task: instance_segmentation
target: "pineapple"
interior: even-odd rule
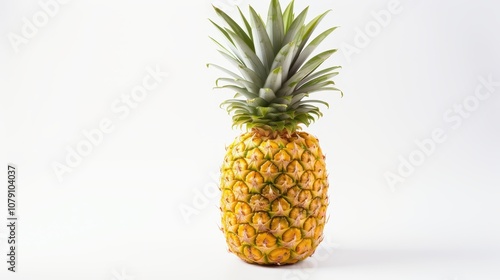
[[[339,66],[317,70],[336,50],[327,50],[309,58],[316,48],[336,27],[328,29],[311,40],[312,33],[328,12],[321,14],[306,24],[307,8],[295,17],[293,0],[282,13],[279,0],[271,0],[266,23],[250,5],[248,18],[239,10],[242,22],[241,26],[221,10],[214,7],[216,13],[222,18],[224,26],[211,21],[222,34],[225,45],[212,38],[218,46],[220,53],[233,64],[238,73],[214,64],[208,64],[226,73],[229,77],[220,78],[216,81],[217,87],[235,92],[235,97],[222,103],[232,116],[234,126],[245,128],[245,132],[234,140],[227,148],[221,169],[221,229],[225,236],[229,250],[246,262],[264,265],[277,265],[292,264],[311,256],[322,240],[328,204],[328,178],[324,157],[317,138],[301,130],[302,125],[308,126],[322,115],[316,104],[329,105],[324,101],[307,99],[310,93],[327,90],[339,91],[331,80],[338,72]]]

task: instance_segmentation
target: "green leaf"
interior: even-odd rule
[[[259,75],[254,71],[245,66],[241,65],[239,68],[241,74],[249,81],[253,81],[253,82],[257,87],[261,87],[263,85],[263,81]]]
[[[314,109],[316,110],[311,110],[309,113],[309,115],[314,115],[317,117],[315,118],[319,118],[323,116],[323,114],[318,110],[320,109]],[[313,119],[314,121],[314,116]]]
[[[290,119],[294,119],[296,115],[294,111],[292,110],[293,111],[289,111],[285,113]]]
[[[241,61],[243,61],[242,57],[236,47],[234,42],[228,32],[228,29],[226,29],[220,26],[211,20],[209,21],[223,34],[225,39],[227,42],[227,46],[231,49],[232,53],[233,54]]]
[[[242,125],[252,121],[252,118],[248,115],[234,115],[233,118],[233,127],[236,126],[237,126],[241,127]]]
[[[282,97],[279,97],[275,98],[272,102],[276,104],[283,104],[287,105],[291,104],[292,98],[292,96],[286,96]]]
[[[319,35],[302,51],[301,51],[299,56],[295,61],[294,63],[291,71],[294,72],[298,70],[307,59],[314,51],[322,41],[330,35],[337,27],[333,27],[325,31]]]
[[[252,83],[246,80],[239,79],[225,78],[220,78],[216,80],[216,85],[219,86],[219,82],[224,82],[232,84],[240,87],[244,87],[250,92],[256,92],[258,91],[258,87]]]
[[[335,83],[332,81],[326,81],[305,87],[301,87],[301,88],[296,90],[295,93],[310,93],[314,92],[327,90],[327,89],[329,85],[333,85]]]
[[[274,108],[270,107],[264,107],[258,106],[260,107],[256,107],[257,111],[257,112],[260,116],[264,116],[264,117],[269,113],[274,113],[278,111]]]
[[[249,112],[248,107],[245,101],[240,99],[228,99],[221,103],[221,107],[224,106],[231,107],[229,108],[243,109]]]
[[[289,116],[282,112],[278,112],[280,113],[268,113],[266,117],[268,119],[276,120],[280,120],[289,119]],[[284,116],[285,116],[285,118],[281,117]]]
[[[330,71],[333,75],[333,73],[337,73],[338,75],[338,72],[331,72],[341,68],[341,66],[333,66],[335,67],[330,67],[314,73],[308,76],[302,81],[299,83],[298,87],[299,87],[308,82],[319,77],[330,73]]]
[[[242,56],[242,60],[245,64],[248,67],[257,73],[258,76],[262,79],[267,76],[264,66],[253,50],[248,47],[237,34],[231,31],[226,30],[233,40],[239,52]]]
[[[248,112],[244,110],[240,109],[237,109],[231,112],[235,115],[243,115],[241,116],[245,115],[248,115]]]
[[[250,19],[253,26],[253,35],[255,42],[255,51],[260,60],[266,69],[269,69],[271,63],[274,57],[273,47],[269,37],[266,31],[266,28],[264,23],[260,17],[252,7],[250,7]]]
[[[269,110],[269,107],[255,107],[257,108],[257,112],[259,117],[264,117],[268,114]]]
[[[231,105],[233,106],[228,105],[226,109],[228,111],[226,112],[232,113],[236,115],[250,115],[254,113],[252,110],[248,110],[252,107],[244,107],[240,105]]]
[[[229,50],[220,43],[215,39],[209,36],[210,39],[217,45],[222,49],[218,51],[222,51],[224,52],[228,55],[233,57],[234,59],[238,60],[238,58]]]
[[[241,95],[247,98],[248,99],[256,98],[258,96],[255,94],[250,92],[246,89],[245,88],[232,85],[223,85],[225,86],[216,87],[216,89],[229,89],[235,91],[238,96]]]
[[[228,101],[221,103],[221,108],[225,107],[225,108],[228,113],[241,114],[248,114],[246,115],[252,114],[254,113],[253,108],[248,106],[247,104],[240,104],[233,101],[234,102]],[[241,100],[236,100],[239,101],[243,101]],[[232,99],[235,100],[237,99]]]
[[[301,33],[304,26],[305,19],[307,15],[308,11],[309,8],[307,7],[297,16],[286,33],[285,37],[283,41],[283,44],[288,44],[289,42],[296,41],[300,41],[296,39],[300,37],[296,36]]]
[[[235,44],[232,41],[231,37],[229,35],[226,31],[226,30],[216,23],[210,19],[208,20],[222,33],[231,44]]]
[[[329,10],[320,15],[313,19],[310,23],[305,26],[300,42],[298,52],[300,54],[304,48],[307,42],[318,25],[321,21],[330,11],[331,10]]]
[[[267,101],[267,102],[271,102],[272,101],[276,98],[275,94],[273,90],[269,88],[261,88],[259,92],[259,97]]]
[[[269,75],[264,85],[265,89],[266,88],[272,89],[273,93],[280,89],[280,88],[282,84],[282,67],[280,66],[272,71]]]
[[[309,94],[307,93],[297,93],[299,94],[294,94],[293,97],[290,102],[290,105],[293,105],[297,103],[298,102],[299,102],[304,98],[309,96]]]
[[[297,116],[296,114],[295,120],[297,120],[301,123],[306,124],[304,125],[309,126],[310,122],[311,122],[309,116],[306,114],[298,114]]]
[[[247,30],[247,34],[249,34],[251,40],[253,41],[252,33],[252,29],[248,21],[245,16],[242,12],[239,6],[237,8],[242,19],[244,23]]]
[[[306,89],[304,89],[298,90],[302,93],[307,91],[307,93],[319,92],[328,91],[336,91],[340,92],[342,98],[344,94],[343,91],[335,87],[331,86],[326,86],[326,84],[332,84],[334,83],[330,81],[330,82],[325,83],[325,85],[317,85],[312,88]]]
[[[264,106],[266,106],[270,103],[265,100],[265,99],[258,97],[254,97],[256,98],[248,99],[247,102],[248,104],[253,107]]]
[[[285,126],[286,123],[282,121],[280,122],[275,122],[274,125],[277,129],[278,130],[282,130],[286,127]]]
[[[324,52],[317,55],[310,60],[304,64],[304,66],[287,81],[282,88],[277,94],[279,96],[290,95],[295,89],[299,82],[309,75],[314,71],[325,61],[337,50],[329,50]]]
[[[209,63],[208,65],[207,63],[207,67],[213,67],[224,72],[225,73],[236,79],[243,79],[242,77],[235,73],[225,68],[218,65]]]
[[[266,26],[267,28],[267,32],[272,43],[275,55],[279,53],[283,41],[284,35],[284,24],[283,17],[280,4],[278,0],[271,0],[271,1],[268,13],[268,18]]]
[[[277,117],[278,119],[283,120],[289,120],[293,119],[293,116],[289,115],[291,114],[284,113],[280,113]]]
[[[270,106],[276,109],[281,112],[285,112],[288,108],[288,105],[284,104],[279,104],[273,103],[268,106]]]
[[[252,121],[252,125],[255,126],[257,124],[268,124],[269,122],[268,118],[264,118],[260,116],[254,115],[252,116],[251,117]]]
[[[327,102],[320,100],[306,100],[301,102],[302,104],[311,103],[317,103],[325,105],[328,109],[329,108],[329,104]]]
[[[281,85],[285,82],[288,77],[290,67],[294,57],[297,47],[295,42],[290,42],[282,48],[274,60],[271,69],[275,69],[281,66],[282,70],[282,76]]]
[[[323,82],[330,81],[331,81],[333,85],[335,83],[330,79],[340,74],[337,72],[331,72],[312,79],[308,79],[310,78],[308,77],[298,84],[297,90],[298,89],[299,90],[304,87],[307,87],[316,85]]]
[[[287,33],[294,19],[294,0],[292,0],[286,8],[283,14],[284,30],[285,34]]]
[[[316,114],[320,115],[319,109],[315,106],[311,105],[302,104],[300,105],[294,109],[296,113],[302,113],[309,114],[316,111],[317,112]]]
[[[251,39],[245,31],[230,17],[223,11],[217,7],[213,6],[216,12],[229,26],[235,34],[245,42],[245,43],[250,49],[254,50],[253,47],[254,49],[253,43]]]
[[[218,50],[219,53],[236,67],[242,66],[243,64],[240,60],[230,54],[227,53],[221,50]]]

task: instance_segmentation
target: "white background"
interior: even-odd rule
[[[354,55],[339,51],[327,64],[344,66],[336,81],[346,97],[331,92],[317,94],[332,105],[322,118],[306,130],[320,138],[330,174],[332,204],[324,242],[315,256],[296,266],[266,268],[246,264],[227,252],[223,236],[219,229],[218,194],[212,192],[225,147],[240,131],[231,129],[230,117],[218,105],[232,94],[213,91],[214,81],[221,73],[205,67],[206,62],[225,63],[207,36],[219,36],[206,19],[216,18],[209,1],[71,1],[65,4],[16,51],[9,39],[13,32],[21,37],[24,21],[42,10],[37,1],[0,0],[0,162],[1,170],[0,217],[6,217],[6,166],[10,161],[18,166],[19,205],[18,274],[6,272],[6,226],[0,226],[0,279],[101,279],[105,280],[204,279],[352,279],[487,280],[500,278],[500,87],[476,106],[460,124],[443,118],[465,99],[471,101],[481,76],[500,82],[500,26],[499,7],[496,1],[401,1],[402,12],[393,15],[387,26],[373,31],[366,46],[355,41],[358,31],[375,23],[373,13],[386,9],[389,1],[312,1],[309,19],[327,9],[333,10],[319,28],[341,25],[323,47],[340,48],[349,45],[359,49]],[[65,164],[68,146],[71,150],[84,140],[83,131],[95,130],[103,119],[109,119],[115,128],[59,182],[53,167],[54,162]],[[401,160],[418,149],[415,141],[430,137],[435,129],[443,129],[446,139],[404,180],[391,189],[383,174],[396,173]],[[147,68],[158,68],[170,74],[123,118],[111,108],[124,95],[128,95],[148,75]],[[220,0],[216,4],[236,17],[234,4],[251,5],[265,15],[268,1]],[[197,213],[183,217],[180,210],[191,208]],[[308,1],[297,0],[296,8],[304,9]]]

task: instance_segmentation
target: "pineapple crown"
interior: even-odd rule
[[[233,99],[226,100],[221,104],[232,116],[233,126],[244,126],[248,129],[256,129],[271,132],[294,132],[299,129],[301,124],[308,126],[322,115],[316,104],[328,105],[325,101],[308,99],[309,93],[328,90],[339,91],[331,79],[338,74],[338,66],[317,70],[337,50],[333,49],[322,52],[308,59],[322,41],[330,35],[337,27],[329,28],[310,41],[311,36],[316,27],[329,11],[318,16],[308,23],[304,23],[309,9],[304,9],[299,15],[294,16],[294,1],[292,0],[283,13],[278,0],[271,0],[266,24],[250,5],[248,18],[238,9],[244,25],[240,25],[219,8],[214,7],[215,11],[225,23],[226,28],[210,20],[215,27],[222,33],[225,45],[210,37],[219,47],[218,51],[238,70],[239,74],[215,64],[207,64],[224,72],[230,76],[217,79],[215,89],[230,89],[236,93]]]

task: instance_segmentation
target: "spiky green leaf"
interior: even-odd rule
[[[292,0],[286,8],[283,14],[284,30],[285,35],[288,31],[295,17],[294,14],[294,0]]]
[[[282,85],[283,75],[282,67],[281,66],[271,71],[264,85],[265,88],[268,88],[275,92],[280,89],[281,85]]]
[[[218,88],[227,89],[236,93],[234,98],[226,101],[221,104],[232,116],[234,126],[244,126],[248,129],[255,127],[262,129],[275,131],[286,130],[293,132],[302,125],[308,126],[323,114],[316,105],[329,105],[324,101],[307,99],[310,93],[327,90],[338,90],[334,85],[332,78],[338,74],[337,67],[330,67],[323,70],[317,70],[336,50],[328,50],[310,58],[316,49],[336,28],[328,29],[310,41],[315,31],[328,12],[322,13],[309,22],[305,24],[308,8],[304,9],[295,17],[293,0],[282,13],[279,0],[270,0],[266,24],[252,7],[249,8],[249,17],[245,16],[238,7],[243,24],[239,25],[220,9],[216,9],[217,14],[222,18],[225,24],[221,25],[212,22],[222,35],[224,45],[211,38],[217,45],[222,56],[241,72],[237,74],[223,67],[211,65],[221,70],[230,76],[217,79],[216,84]]]
[[[241,65],[237,68],[239,68],[240,72],[247,80],[252,81],[256,86],[261,87],[263,84],[264,83],[261,77],[254,71],[245,66]]]
[[[206,66],[209,67],[213,67],[227,74],[236,79],[243,79],[242,77],[235,73],[225,68],[215,64],[208,63]]]
[[[251,37],[249,38],[253,41],[252,29],[250,24],[245,16],[241,10],[240,7],[237,7],[239,12],[240,16],[242,19],[246,28],[246,33]]]
[[[301,88],[296,90],[296,93],[312,93],[314,92],[328,90],[326,89],[330,87],[329,86],[334,84],[334,82],[332,81],[327,80],[327,81],[316,83],[318,84],[311,85],[306,87],[306,86],[301,87]]]
[[[309,75],[315,70],[337,50],[328,50],[317,55],[303,65],[304,66],[288,80],[281,89],[278,93],[278,96],[290,95],[295,89],[300,81]]]
[[[268,17],[266,26],[267,32],[271,41],[273,47],[274,55],[278,54],[283,44],[282,44],[284,37],[284,24],[283,17],[280,4],[278,0],[271,0],[268,13]]]
[[[272,44],[270,39],[266,31],[266,28],[264,23],[260,17],[252,7],[250,7],[250,20],[252,24],[253,28],[254,47],[257,55],[260,59],[261,63],[264,65],[265,69],[269,69],[271,63],[273,59],[274,55]]]
[[[256,98],[247,99],[247,102],[250,106],[255,107],[263,106],[267,106],[270,104],[266,100],[260,97],[254,97]]]
[[[256,94],[249,92],[246,88],[233,85],[225,85],[223,86],[215,87],[215,89],[230,89],[236,92],[237,96],[243,96],[246,98],[256,98],[257,96]]]
[[[341,66],[333,66],[335,67],[331,67],[318,71],[317,71],[308,76],[298,84],[298,87],[302,86],[304,84],[321,76],[328,75],[326,74],[333,73],[331,74],[335,73],[337,74],[339,73],[335,71],[341,68]]]
[[[297,90],[299,90],[304,87],[308,87],[313,86],[319,84],[323,82],[329,81],[333,84],[335,83],[330,79],[338,75],[338,72],[330,72],[332,73],[327,73],[318,77],[311,79],[304,79],[303,82],[299,83]]]
[[[272,102],[276,97],[276,96],[274,92],[271,88],[261,88],[259,92],[259,97],[267,101],[268,102]]]
[[[283,43],[283,44],[287,44],[293,41],[300,41],[300,33],[303,32],[304,27],[304,23],[308,12],[308,8],[306,8],[294,19],[284,38]]]
[[[316,37],[306,48],[301,51],[299,57],[296,59],[294,63],[291,71],[294,72],[298,70],[304,63],[308,58],[320,44],[323,40],[329,36],[337,27],[333,27],[325,31]]]
[[[222,82],[235,85],[235,86],[244,87],[250,92],[256,92],[259,90],[257,86],[249,81],[247,80],[242,79],[224,78],[220,78],[216,80],[216,86],[219,86],[219,83]]]
[[[245,42],[248,47],[253,50],[253,45],[252,40],[245,31],[241,28],[239,24],[237,23],[229,16],[223,11],[217,7],[213,6],[216,12],[228,25],[235,34],[244,42]]]
[[[291,64],[295,55],[296,49],[297,49],[296,44],[295,42],[290,42],[282,48],[274,60],[271,69],[275,69],[279,67],[281,67],[282,71],[282,76],[281,85],[285,82],[288,77]]]
[[[304,48],[309,39],[318,25],[321,21],[330,11],[330,10],[316,17],[309,23],[304,27],[302,37],[300,38],[300,42],[298,50],[298,54],[300,54]]]
[[[264,79],[266,75],[266,71],[264,66],[254,51],[247,46],[237,34],[229,30],[226,30],[231,38],[232,38],[238,51],[241,55],[241,59],[245,64],[245,65],[251,69],[262,79]]]

